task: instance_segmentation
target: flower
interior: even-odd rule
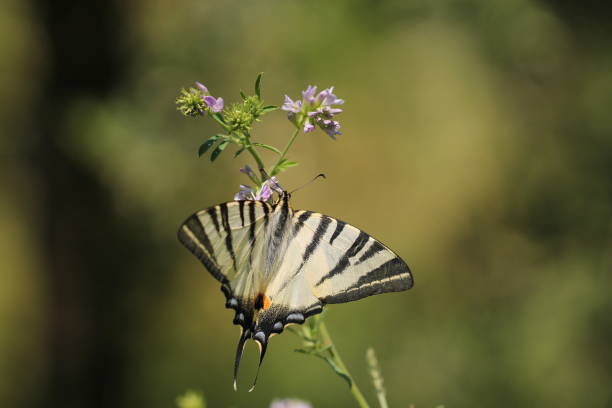
[[[285,95],[285,101],[281,108],[281,109],[286,111],[288,112],[288,116],[290,120],[294,121],[296,114],[300,112],[302,108],[302,101],[297,100],[293,101],[289,96]]]
[[[312,406],[307,402],[301,400],[295,399],[284,399],[280,400],[273,400],[269,408],[312,408]]]
[[[334,87],[327,88],[321,91],[317,94],[317,87],[309,85],[306,90],[302,91],[302,100],[292,100],[289,96],[285,95],[285,101],[281,109],[287,111],[289,120],[296,124],[302,123],[304,133],[312,132],[318,126],[335,140],[336,135],[343,134],[339,131],[340,127],[340,123],[332,119],[344,110],[331,106],[344,104],[344,100],[339,98],[333,93]]]
[[[195,83],[197,88],[203,93],[201,94],[208,94],[209,92],[206,86],[201,83],[197,81]]]
[[[245,165],[244,167],[239,169],[239,171],[245,174],[250,178],[253,180],[256,180],[256,175],[255,173],[249,165]]]
[[[274,192],[279,194],[283,191],[279,184],[276,175],[270,179],[266,180],[262,185],[259,191],[257,191],[251,187],[244,185],[240,185],[240,189],[238,193],[234,196],[234,200],[239,201],[245,200],[249,200],[268,201],[272,196]],[[239,171],[244,172],[251,170],[249,166],[245,166],[245,168]]]
[[[315,128],[315,126],[311,123],[308,121],[306,121],[303,129],[305,133],[308,133],[314,130]]]
[[[207,104],[211,111],[216,113],[222,111],[224,107],[224,102],[223,98],[219,97],[220,98],[215,98],[209,95],[204,97],[204,102]]]
[[[235,194],[234,199],[236,201],[249,200],[253,200],[254,195],[254,191],[251,187],[244,185],[240,185],[240,189],[239,192]]]

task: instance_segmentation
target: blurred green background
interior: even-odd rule
[[[280,104],[285,93],[295,97],[309,84],[336,86],[337,95],[347,100],[341,118],[344,133],[335,143],[320,131],[299,138],[290,156],[301,163],[280,180],[291,189],[323,171],[329,177],[294,194],[292,205],[333,215],[359,226],[396,250],[412,267],[416,284],[412,291],[328,307],[327,325],[353,374],[373,404],[375,400],[363,354],[369,345],[377,350],[392,407],[518,407],[610,407],[612,403],[612,31],[609,4],[597,1],[355,0],[82,2],[74,0],[4,0],[0,5],[0,358],[0,407],[170,407],[187,387],[203,391],[211,407],[265,407],[275,397],[301,397],[317,407],[354,407],[348,388],[321,361],[291,352],[300,342],[289,332],[273,339],[256,392],[246,393],[256,365],[256,346],[248,344],[237,394],[230,388],[237,330],[217,284],[176,239],[177,226],[193,211],[230,199],[242,180],[238,169],[248,157],[225,154],[213,165],[195,155],[200,142],[217,130],[211,121],[183,119],[174,107],[178,89],[199,80],[228,101],[237,100],[239,89],[250,90],[256,74],[265,70],[263,94],[266,102]],[[256,140],[280,146],[292,130],[283,113],[275,112],[255,129]]]

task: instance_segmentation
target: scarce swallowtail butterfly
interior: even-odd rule
[[[193,214],[179,227],[178,236],[180,242],[200,260],[206,268],[221,284],[221,288],[226,297],[226,307],[235,310],[234,323],[242,328],[237,348],[234,369],[234,390],[239,365],[246,340],[253,338],[260,347],[259,368],[263,360],[270,337],[281,332],[288,324],[301,324],[310,316],[320,313],[325,304],[347,302],[382,293],[407,290],[413,286],[412,275],[406,263],[387,247],[366,233],[342,221],[316,212],[292,209],[289,204],[290,194],[284,190],[275,204],[262,201],[232,201],[214,206]]]

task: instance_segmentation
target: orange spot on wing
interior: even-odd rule
[[[264,295],[263,298],[263,309],[265,310],[269,308],[271,304],[270,298]]]

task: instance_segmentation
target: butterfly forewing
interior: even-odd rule
[[[340,303],[360,299],[364,297],[380,293],[406,290],[412,286],[412,277],[408,267],[403,260],[381,243],[366,233],[340,220],[321,214],[308,211],[296,211],[293,219],[295,227],[299,232],[295,239],[304,247],[303,254],[298,263],[303,266],[297,270],[305,276],[312,293],[324,303]]]
[[[197,212],[187,219],[179,229],[178,234],[179,239],[204,265],[214,277],[223,283],[228,283],[235,279],[240,273],[250,273],[254,259],[260,256],[262,250],[256,251],[264,244],[257,239],[265,229],[272,208],[266,203],[258,201],[237,201],[225,203]]]

